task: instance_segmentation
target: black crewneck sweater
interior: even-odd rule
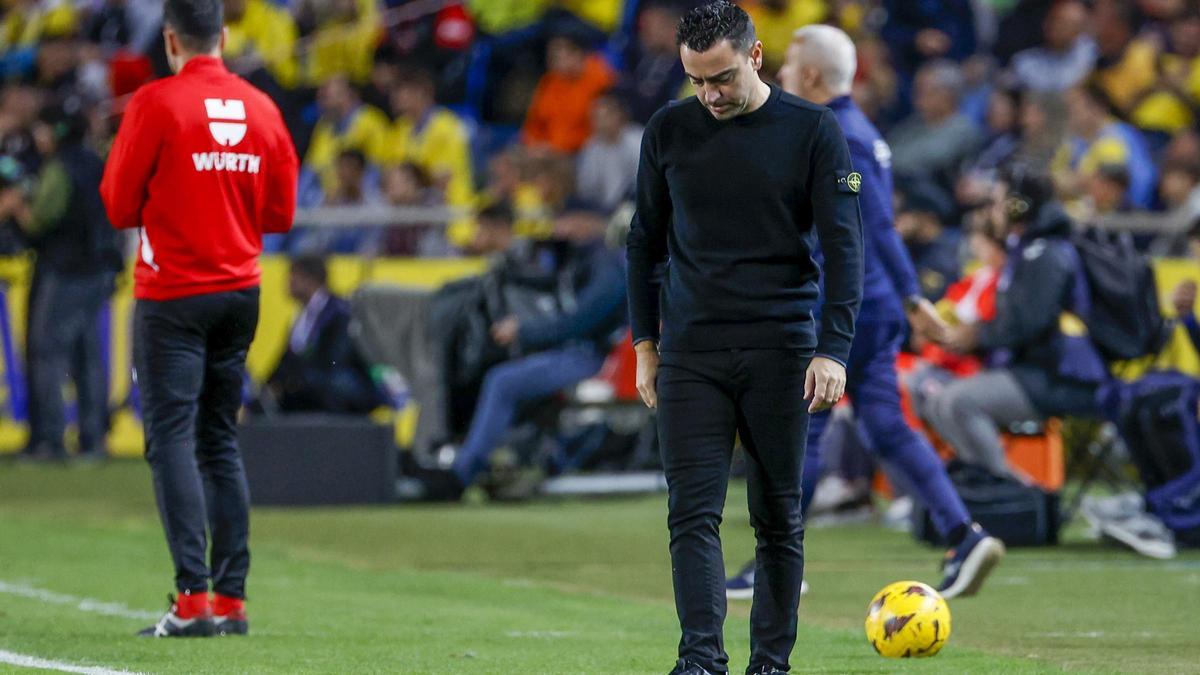
[[[629,303],[634,342],[659,339],[662,351],[697,351],[740,348],[792,348],[847,361],[863,284],[862,228],[857,199],[862,177],[853,172],[849,152],[833,112],[772,87],[767,101],[754,111],[726,121],[717,121],[694,96],[668,105],[654,114],[645,131],[637,180],[636,212],[627,243]],[[814,319],[822,271],[812,257],[818,241],[822,252],[825,293],[818,336]],[[668,262],[661,288],[654,274],[656,265]]]

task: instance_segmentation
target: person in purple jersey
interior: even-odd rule
[[[895,362],[904,337],[906,317],[917,332],[936,335],[944,326],[930,302],[921,296],[916,273],[893,222],[890,150],[871,123],[849,96],[856,68],[856,49],[850,38],[839,29],[824,25],[812,25],[797,29],[779,78],[785,90],[833,110],[848,144],[853,168],[862,175],[859,196],[864,242],[864,284],[862,301],[847,365],[846,390],[881,459],[900,474],[929,509],[940,534],[951,548],[946,552],[939,591],[947,598],[974,594],[1004,553],[1003,544],[972,522],[943,465],[928,441],[909,426],[902,415]],[[830,415],[826,412],[811,416],[802,479],[802,511],[806,514],[822,469],[818,443]],[[727,596],[746,599],[752,594],[754,567],[749,565],[727,582]]]

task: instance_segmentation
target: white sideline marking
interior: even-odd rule
[[[124,618],[146,620],[159,618],[160,614],[132,609],[121,603],[109,602],[57,593],[25,584],[15,584],[0,580],[0,593],[12,595],[41,601],[50,604],[69,605],[80,611]]]
[[[548,631],[510,631],[506,633],[506,637],[515,638],[550,639],[563,638],[573,636],[575,632],[550,630]]]
[[[1026,577],[1016,576],[1010,577],[997,577],[990,582],[995,585],[1016,586],[1024,586],[1030,584],[1030,579]]]
[[[1101,630],[1095,630],[1091,631],[1067,632],[1056,632],[1042,633],[1040,637],[1059,638],[1103,639],[1110,636],[1110,634]],[[1122,637],[1154,638],[1159,636],[1156,632],[1143,631],[1134,633],[1121,632]]]
[[[73,664],[45,659],[4,650],[0,650],[0,663],[27,668],[32,668],[87,675],[130,675],[132,671],[117,670],[101,667],[78,666]]]

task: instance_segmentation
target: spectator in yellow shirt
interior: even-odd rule
[[[1128,204],[1137,208],[1149,208],[1156,182],[1155,167],[1142,135],[1129,125],[1118,120],[1110,114],[1104,93],[1093,83],[1076,87],[1067,93],[1068,127],[1071,135],[1060,147],[1052,163],[1052,170],[1057,190],[1068,199],[1081,196],[1086,190],[1090,178],[1103,166],[1123,166],[1129,174],[1126,197]]]
[[[451,111],[435,105],[435,81],[431,72],[421,69],[414,69],[401,75],[391,96],[392,110],[396,118],[389,131],[387,146],[389,163],[411,162],[423,169],[444,192],[447,205],[466,209],[473,204],[475,194],[470,156],[469,133],[464,123]],[[474,236],[470,219],[462,218],[453,221],[447,234],[448,239],[457,245],[465,244]]]
[[[773,76],[782,65],[789,44],[796,29],[806,25],[824,21],[828,13],[828,9],[824,0],[756,0],[745,3],[744,8],[751,18],[758,38],[763,44],[763,66],[762,73]]]
[[[291,89],[298,83],[298,65],[296,59],[297,27],[290,13],[264,0],[225,0],[225,14],[227,29],[225,45],[223,53],[232,70],[244,76],[264,67],[279,85]]]
[[[617,29],[621,20],[625,2],[621,0],[560,0],[561,7],[566,10],[606,33],[612,33]]]
[[[335,161],[344,150],[358,150],[373,164],[378,165],[388,160],[387,139],[388,120],[386,115],[377,109],[362,104],[357,93],[343,76],[335,76],[326,82],[317,93],[321,116],[313,132],[305,158],[300,187],[300,201],[302,206],[312,205],[313,200],[319,203],[321,193],[332,194],[336,185]]]
[[[1163,85],[1170,83],[1165,78],[1182,69],[1164,54],[1157,37],[1136,34],[1137,9],[1133,4],[1116,0],[1097,0],[1093,16],[1093,28],[1100,54],[1094,76],[1095,80],[1116,107],[1121,116],[1141,129],[1172,134],[1188,127],[1193,122],[1193,114],[1186,100]]]
[[[443,190],[450,204],[468,204],[474,194],[470,153],[468,128],[453,111],[435,105],[435,81],[432,73],[423,69],[415,69],[401,74],[391,96],[392,110],[396,117],[389,132],[388,147],[390,163],[412,162],[426,171]]]
[[[476,24],[485,34],[498,35],[534,24],[541,18],[550,4],[549,0],[466,0],[469,12]]]
[[[379,10],[375,0],[333,0],[331,10],[310,37],[305,58],[307,82],[311,85],[320,85],[337,75],[346,75],[351,82],[360,85],[366,83],[370,76],[373,65],[375,51],[383,31]]]
[[[65,1],[18,0],[4,3],[4,7],[7,11],[0,23],[0,54],[15,48],[36,46],[44,34],[62,35],[75,32],[79,20],[73,3]]]

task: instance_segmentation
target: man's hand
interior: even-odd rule
[[[1193,314],[1196,300],[1197,290],[1197,285],[1195,281],[1191,280],[1185,280],[1176,287],[1172,293],[1172,304],[1178,317],[1185,317]]]
[[[491,328],[491,335],[497,344],[507,347],[513,344],[516,340],[520,326],[518,319],[514,316],[508,316],[493,324]]]
[[[840,400],[845,390],[846,378],[845,367],[836,361],[823,356],[815,356],[811,361],[807,370],[805,380],[805,400],[810,400],[809,413],[816,413],[830,408]]]
[[[939,340],[949,328],[948,324],[943,320],[933,303],[922,296],[908,301],[906,308],[906,314],[915,335],[927,340]]]
[[[651,340],[646,340],[635,345],[636,359],[636,383],[637,389],[643,401],[649,408],[653,409],[657,407],[657,399],[656,380],[659,363],[659,355],[656,343]]]
[[[948,328],[944,333],[944,337],[941,341],[943,347],[953,352],[961,354],[967,354],[975,350],[978,345],[979,335],[978,325],[961,325]]]

